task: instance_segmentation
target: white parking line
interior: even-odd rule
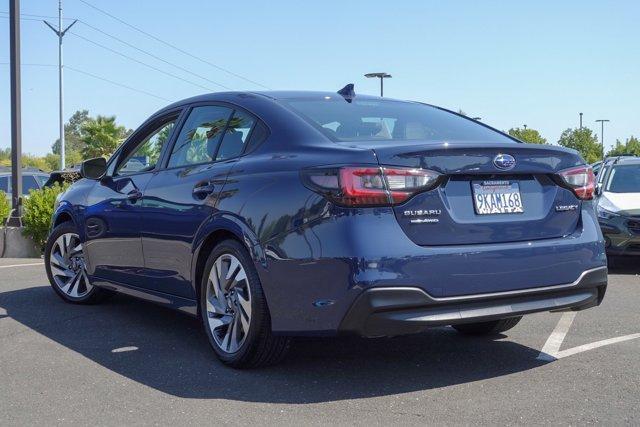
[[[545,343],[536,360],[548,361],[552,361],[604,346],[640,338],[640,333],[636,333],[617,337],[582,345],[561,351],[560,348],[578,312],[568,312],[563,314],[556,327]]]
[[[561,345],[564,340],[577,313],[578,312],[568,312],[563,314],[555,329],[554,330],[547,340],[537,358],[539,360],[552,361],[557,359],[556,355],[560,350]]]
[[[41,262],[37,263],[31,263],[17,264],[0,266],[0,269],[7,268],[18,267],[29,266],[44,265],[44,262]]]

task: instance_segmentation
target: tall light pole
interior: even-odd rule
[[[20,45],[20,4],[19,0],[10,0],[10,75],[11,127],[12,195],[12,213],[7,221],[7,225],[14,226],[21,226],[21,221],[22,169],[21,158],[21,90]]]
[[[610,120],[608,119],[597,119],[599,120],[595,120],[595,122],[600,122],[601,124],[601,137],[602,155],[603,160],[604,158],[604,123],[606,122],[610,122]]]
[[[365,77],[370,78],[379,78],[380,80],[380,96],[383,97],[383,82],[385,78],[393,78],[390,74],[382,72],[378,72],[380,73],[371,73],[365,74]]]
[[[527,125],[525,124],[523,124],[524,131],[525,130],[527,129]]]
[[[46,21],[42,21],[58,36],[59,46],[58,52],[59,60],[59,130],[60,134],[59,138],[60,142],[60,158],[61,156],[60,165],[61,169],[65,169],[65,146],[64,123],[64,108],[63,85],[63,38],[65,34],[78,20],[74,20],[64,31],[62,28],[62,0],[59,0],[58,28],[57,29],[52,25]]]
[[[583,114],[581,111],[579,114],[579,128],[582,129],[583,125]]]

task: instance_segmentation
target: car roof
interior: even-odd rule
[[[169,105],[158,111],[155,115],[171,110],[175,108],[190,104],[204,102],[231,102],[236,101],[241,105],[243,99],[247,99],[260,97],[277,101],[299,99],[310,99],[341,96],[336,92],[323,91],[282,90],[278,91],[237,91],[217,92],[204,94],[180,100]],[[410,102],[412,101],[407,101],[368,95],[356,93],[356,98],[361,99],[393,101]]]
[[[605,163],[608,165],[629,164],[640,164],[640,157],[636,156],[614,156],[616,157],[612,157],[605,159]]]

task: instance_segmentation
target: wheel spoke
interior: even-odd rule
[[[211,316],[212,313],[209,313],[208,322],[209,320],[209,325],[212,331],[225,324],[223,320],[223,318],[219,317]]]
[[[225,314],[225,310],[219,298],[215,294],[216,292],[212,281],[210,280],[207,285],[212,289],[214,289],[214,295],[210,295],[207,291],[206,301],[207,305],[207,311],[218,314]]]
[[[70,275],[68,280],[61,286],[61,290],[67,294],[69,294],[71,290],[74,285],[77,278],[77,274],[75,274],[71,276]]]
[[[78,297],[79,295],[79,288],[82,276],[81,272],[78,272],[71,281],[71,285],[67,292],[70,296],[74,297]]]
[[[227,329],[226,330],[224,338],[221,344],[222,349],[230,353],[231,336],[235,322],[231,321],[233,322],[230,322]]]
[[[64,258],[66,257],[66,247],[64,237],[65,239],[65,235],[62,235],[57,239],[55,245],[53,246],[57,246],[59,248],[61,256]]]
[[[52,264],[51,266],[52,274],[55,276],[59,276],[72,277],[75,275],[73,271],[67,268],[59,268],[56,266]]]
[[[240,315],[236,314],[234,317],[232,322],[233,328],[231,335],[230,342],[230,347],[229,351],[232,352],[236,352],[240,345],[240,338],[238,333],[239,325],[240,327],[239,322]]]
[[[51,262],[53,263],[52,266],[54,265],[60,268],[64,268],[64,269],[68,268],[68,266],[64,261],[61,255],[57,253],[52,253],[51,256]]]
[[[70,249],[69,257],[75,256],[77,255],[81,255],[83,252],[82,244],[80,243],[77,244],[77,245]]]
[[[240,266],[239,268],[235,274],[231,277],[229,286],[228,287],[229,290],[234,288],[240,283],[246,280],[246,274],[244,270]]]
[[[244,332],[248,332],[250,319],[251,315],[251,302],[247,299],[240,293],[238,293],[238,298],[239,308],[238,313],[241,319],[243,328]]]
[[[212,288],[214,292],[215,297],[218,301],[222,301],[224,299],[224,295],[221,288],[220,283],[220,276],[219,272],[221,266],[219,260],[214,263],[209,278],[210,283],[212,284]]]

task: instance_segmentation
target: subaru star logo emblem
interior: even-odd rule
[[[494,165],[499,169],[504,170],[508,170],[512,169],[515,165],[516,161],[514,157],[508,154],[498,154],[493,161]]]

